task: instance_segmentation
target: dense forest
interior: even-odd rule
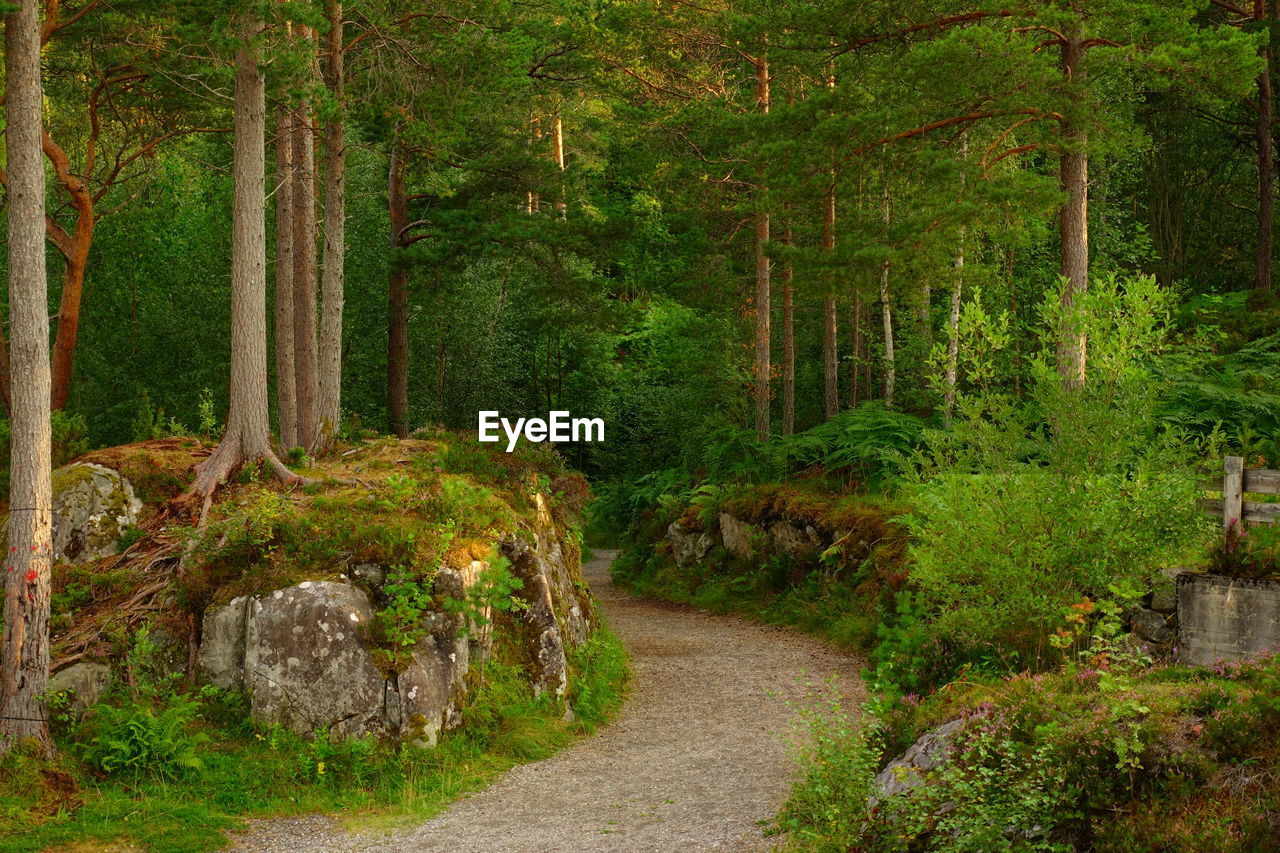
[[[798,785],[774,825],[798,850],[1271,849],[1280,830],[1279,665],[1267,657],[1204,676],[1137,639],[1176,567],[1258,579],[1280,578],[1277,525],[1216,524],[1200,507],[1227,457],[1251,470],[1280,468],[1280,305],[1275,258],[1280,7],[1272,0],[711,0],[206,0],[9,0],[4,11],[5,340],[0,355],[10,542],[0,697],[0,753],[28,737],[51,744],[45,692],[69,588],[54,566],[51,471],[93,450],[178,438],[203,447],[161,515],[197,538],[230,517],[217,501],[245,485],[292,495],[333,480],[344,457],[385,437],[444,442],[449,459],[468,458],[481,410],[524,419],[559,411],[604,421],[604,441],[567,443],[522,473],[570,494],[570,468],[592,481],[585,542],[622,549],[614,579],[636,592],[803,627],[866,657],[867,706],[815,715]],[[963,710],[971,733],[929,793],[888,799],[871,781],[890,759]],[[1244,488],[1258,521],[1273,517],[1258,474]],[[384,487],[398,500],[437,474]],[[172,556],[179,581],[203,545]],[[65,754],[85,729],[53,727]],[[682,536],[707,537],[686,560]]]

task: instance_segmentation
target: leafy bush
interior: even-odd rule
[[[956,427],[951,432],[929,431],[906,494],[914,510],[904,519],[913,533],[911,577],[929,608],[931,631],[962,648],[1009,649],[1024,666],[1053,661],[1045,642],[1077,601],[1108,595],[1111,587],[1140,593],[1159,571],[1206,546],[1213,526],[1197,509],[1197,470],[1204,446],[1160,425],[1155,414],[1158,387],[1150,372],[1150,356],[1160,351],[1167,298],[1149,279],[1109,279],[1099,281],[1069,314],[1051,293],[1041,311],[1045,322],[1044,350],[1035,362],[1029,403],[1024,406],[997,392],[972,392],[958,399]],[[1054,368],[1053,354],[1058,328],[1083,328],[1090,341],[1090,373],[1084,389],[1066,390]]]

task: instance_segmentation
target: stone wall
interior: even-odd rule
[[[1179,657],[1185,664],[1208,665],[1220,660],[1240,660],[1280,648],[1280,583],[1199,574],[1185,573],[1178,577],[1178,607],[1180,624]]]

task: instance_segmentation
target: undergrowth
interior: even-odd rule
[[[368,739],[334,743],[322,734],[310,741],[278,727],[259,727],[247,723],[247,706],[242,695],[207,688],[193,695],[129,698],[89,716],[101,737],[85,750],[76,746],[78,731],[63,732],[59,757],[49,762],[29,749],[18,749],[0,762],[0,853],[44,850],[79,844],[132,844],[157,853],[192,853],[224,846],[226,832],[241,825],[241,818],[339,811],[350,821],[375,825],[429,816],[463,793],[477,789],[516,764],[543,758],[608,721],[621,705],[629,676],[625,653],[616,636],[603,626],[570,655],[572,722],[566,720],[562,703],[550,696],[536,697],[517,667],[489,662],[459,730],[442,733],[437,748],[395,747]]]

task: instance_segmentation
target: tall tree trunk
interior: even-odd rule
[[[344,294],[345,234],[345,92],[343,6],[341,0],[326,0],[326,16],[330,23],[325,54],[325,83],[336,103],[336,114],[324,130],[324,243],[317,413],[317,432],[313,448],[318,452],[328,449],[339,430],[341,413],[341,373]]]
[[[881,306],[884,348],[884,366],[885,370],[883,399],[886,407],[892,409],[894,405],[894,399],[896,379],[896,368],[891,299],[889,287],[890,277],[890,262],[886,259],[881,270],[879,295]],[[883,217],[887,235],[890,218],[890,200],[888,190],[886,187],[883,203]]]
[[[963,250],[957,254],[955,265],[955,274],[951,292],[948,325],[947,353],[944,382],[944,423],[949,426],[952,420],[955,405],[958,367],[959,323],[962,303],[964,255]]]
[[[315,439],[317,422],[318,367],[317,344],[317,276],[315,170],[313,125],[314,115],[305,101],[298,109],[294,134],[294,157],[295,175],[293,208],[294,218],[294,293],[296,402],[298,422],[298,444],[311,449]],[[314,46],[314,35],[308,28],[299,28],[302,43]]]
[[[834,417],[839,409],[838,377],[837,306],[829,273],[824,301],[824,339],[823,343],[824,365],[824,409],[827,420]],[[824,196],[823,239],[824,252],[828,255],[829,262],[835,250],[836,203],[834,170],[832,170]]]
[[[253,44],[263,26],[252,18],[242,25],[241,44],[235,55],[232,232],[231,259],[231,354],[230,405],[225,434],[214,453],[198,464],[190,495],[203,499],[202,522],[217,486],[242,464],[262,459],[286,482],[301,481],[275,456],[270,443],[268,392],[266,290],[265,159],[265,81]]]
[[[2,660],[0,664],[0,754],[22,740],[34,739],[47,751],[50,745],[44,697],[48,679],[52,546],[50,414],[51,382],[48,341],[47,283],[44,252],[45,190],[41,140],[42,89],[41,84],[39,4],[34,0],[23,0],[5,19],[6,137],[9,176],[8,199],[8,275],[12,350],[13,408],[11,428],[11,478]]]
[[[388,200],[390,216],[390,244],[393,254],[389,282],[388,406],[390,431],[402,439],[408,435],[408,371],[409,347],[408,274],[399,250],[403,248],[408,224],[408,205],[403,172],[405,165],[402,149],[398,139],[392,149],[388,183]]]
[[[759,208],[755,216],[755,284],[754,378],[755,412],[755,430],[761,439],[766,439],[770,433],[771,397],[771,298],[770,259],[767,253],[767,245],[770,238],[770,218],[767,208],[767,188],[764,165],[760,164],[757,190],[757,201]],[[770,108],[770,79],[767,59],[762,56],[755,61],[758,109],[767,114]]]
[[[782,372],[783,394],[783,418],[782,431],[784,435],[792,435],[795,431],[795,351],[794,328],[794,266],[789,257],[783,271],[783,359]],[[789,247],[793,239],[789,224],[784,231],[784,241]]]
[[[1089,267],[1088,216],[1088,172],[1087,133],[1082,127],[1068,120],[1063,127],[1063,145],[1060,157],[1060,184],[1068,199],[1060,215],[1061,259],[1061,273],[1066,281],[1061,301],[1069,314],[1079,299],[1087,292]],[[1059,332],[1058,351],[1058,370],[1065,387],[1075,390],[1084,386],[1088,345],[1085,332],[1069,320]],[[1073,35],[1062,49],[1062,67],[1069,84],[1074,84],[1082,77],[1085,49],[1081,37]]]
[[[1258,98],[1256,141],[1258,164],[1258,227],[1255,290],[1269,292],[1273,289],[1272,276],[1274,185],[1273,120],[1274,104],[1271,68],[1273,57],[1272,51],[1268,47],[1263,49],[1264,68],[1257,78]],[[1265,2],[1257,0],[1257,11],[1264,19],[1269,17]]]
[[[276,166],[275,217],[276,243],[274,318],[277,404],[280,446],[285,452],[298,445],[294,334],[294,305],[293,198],[294,194],[292,110],[283,106],[279,111],[275,144]]]

